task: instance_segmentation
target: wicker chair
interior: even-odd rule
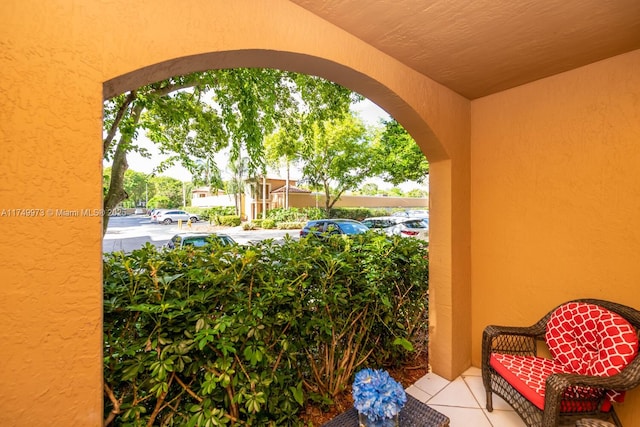
[[[619,373],[609,376],[593,376],[568,373],[553,373],[547,376],[543,394],[543,410],[536,406],[491,366],[491,354],[499,354],[518,356],[537,356],[537,345],[540,340],[544,342],[548,323],[553,313],[565,303],[551,311],[535,324],[529,327],[509,327],[490,325],[483,331],[482,356],[482,374],[487,398],[486,407],[489,412],[493,411],[492,392],[501,397],[510,404],[529,427],[556,427],[563,423],[575,422],[582,418],[596,418],[613,421],[618,427],[622,425],[607,397],[607,391],[624,392],[640,385],[640,356],[636,355]],[[629,322],[633,328],[628,334],[640,336],[640,312],[630,307],[608,301],[589,299],[582,299],[568,302],[592,304],[618,314]]]

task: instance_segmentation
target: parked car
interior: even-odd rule
[[[316,220],[308,221],[300,232],[300,237],[304,237],[312,234],[318,236],[337,234],[344,234],[348,235],[359,234],[369,231],[369,228],[362,224],[361,222],[349,219],[322,219]]]
[[[191,222],[195,222],[199,221],[199,216],[195,214],[189,213],[183,210],[164,210],[155,214],[155,218],[156,222],[164,224],[171,224],[172,222],[176,222],[180,220],[185,221],[191,220]],[[153,222],[153,216],[152,219]]]
[[[371,229],[390,235],[399,235],[405,237],[417,236],[421,232],[428,232],[428,222],[425,222],[424,218],[407,218],[399,216],[384,216],[382,217],[376,217],[368,218],[362,221],[363,224]]]
[[[396,216],[383,216],[379,217],[373,217],[367,218],[361,221],[367,227],[376,231],[380,231],[395,225],[400,221],[404,220],[404,218]]]
[[[391,216],[397,217],[414,218],[429,218],[429,210],[409,209],[408,210],[398,211],[391,214]]]
[[[218,233],[196,232],[187,232],[183,233],[179,233],[174,236],[163,246],[170,249],[181,248],[188,246],[201,247],[205,246],[210,242],[214,240],[219,242],[223,246],[227,246],[236,244],[235,240],[228,235]]]
[[[152,222],[158,222],[157,220],[157,216],[161,211],[165,211],[168,209],[163,209],[153,208],[149,213],[151,223]]]

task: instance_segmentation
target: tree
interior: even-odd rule
[[[109,186],[104,199],[104,205],[106,212],[130,196],[124,186],[124,175],[128,167],[126,156],[130,151],[141,151],[135,144],[135,139],[140,130],[146,130],[150,139],[158,144],[161,153],[171,156],[158,167],[159,172],[178,162],[199,178],[207,173],[210,182],[210,176],[219,177],[219,171],[212,159],[213,155],[231,144],[231,159],[235,162],[244,148],[249,155],[249,171],[254,172],[262,168],[262,142],[265,133],[270,133],[280,110],[286,110],[292,102],[289,73],[277,70],[263,69],[232,69],[210,71],[175,77],[145,86],[106,101],[104,109],[104,126],[105,136],[103,146],[104,157],[112,162]],[[109,218],[105,215],[103,222],[105,232]],[[212,95],[212,99],[205,99],[208,94]]]
[[[303,137],[300,157],[303,164],[303,178],[316,189],[321,189],[325,196],[325,208],[327,215],[336,202],[345,191],[356,188],[367,178],[372,176],[374,168],[370,160],[371,152],[370,141],[365,127],[362,122],[351,114],[347,114],[340,118],[313,123]]]
[[[128,168],[127,153],[134,151],[149,155],[134,144],[138,133],[144,130],[149,138],[158,145],[161,153],[170,155],[168,159],[158,166],[157,172],[161,172],[173,164],[180,163],[194,175],[196,182],[214,186],[223,185],[219,168],[215,161],[215,154],[229,146],[231,164],[248,175],[265,172],[263,139],[286,122],[286,118],[300,110],[305,117],[316,120],[334,117],[336,113],[348,110],[351,101],[362,98],[337,84],[316,77],[270,69],[235,69],[215,70],[174,77],[142,87],[107,100],[104,105],[104,135],[103,150],[105,159],[113,163],[104,200],[105,212],[130,197],[124,186],[125,173]],[[107,230],[109,216],[103,217],[103,233]],[[302,128],[309,122],[305,120],[297,124]]]
[[[183,201],[185,187],[183,182],[174,178],[163,176],[158,176],[150,179],[149,183],[153,188],[154,200],[160,197],[164,197],[169,202],[169,206],[166,208],[172,208],[184,205]]]
[[[125,202],[125,207],[137,207],[146,206],[148,191],[148,185],[149,177],[144,173],[131,170],[126,170],[124,177],[124,188],[128,195],[128,198]]]
[[[386,195],[394,197],[401,197],[403,196],[403,192],[402,189],[396,186],[390,189],[386,190],[385,193]]]
[[[152,209],[157,208],[170,208],[176,205],[172,205],[170,200],[168,197],[164,196],[157,195],[148,200],[148,208]]]
[[[423,198],[428,196],[428,192],[425,191],[420,189],[410,189],[406,194],[407,197],[419,198]]]
[[[373,183],[366,183],[361,187],[359,192],[364,195],[366,195],[373,196],[378,194],[379,192],[379,188],[377,184]]]
[[[351,104],[363,100],[362,96],[347,89],[337,84],[318,77],[301,74],[292,74],[293,80],[296,86],[296,97],[300,103],[291,106],[295,108],[283,116],[278,125],[278,129],[265,140],[266,160],[267,165],[277,168],[284,164],[286,168],[285,206],[288,207],[291,167],[301,160],[302,136],[313,132],[313,124],[324,121],[341,117],[349,112]]]
[[[285,194],[285,208],[289,207],[290,174],[292,165],[299,159],[299,154],[301,142],[300,139],[299,128],[293,127],[283,127],[274,133],[268,136],[265,140],[266,164],[272,167],[279,167],[283,162],[286,169]]]
[[[420,183],[424,182],[429,172],[429,165],[427,160],[415,141],[397,121],[392,120],[382,122],[384,126],[374,145],[376,173],[386,182],[396,185],[409,181],[414,181]]]

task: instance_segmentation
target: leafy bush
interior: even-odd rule
[[[238,226],[241,224],[241,220],[239,216],[235,215],[228,215],[220,216],[216,215],[215,217],[210,217],[210,222],[216,225],[227,226]]]
[[[345,218],[352,219],[360,221],[368,217],[385,216],[390,214],[386,209],[376,208],[332,208],[330,212],[330,218]]]
[[[216,216],[220,216],[235,215],[235,207],[212,207],[208,208],[198,207],[187,207],[186,210],[191,213],[198,214],[202,220],[209,221],[213,222]]]
[[[296,229],[302,229],[305,223],[303,222],[281,222],[277,224],[277,228],[280,229],[285,230]]]
[[[267,229],[272,229],[276,227],[276,224],[274,220],[272,219],[266,219],[262,221],[262,228]]]
[[[246,222],[242,224],[242,229],[245,230],[254,230],[259,227],[257,225],[255,222]]]
[[[303,208],[302,211],[303,215],[305,216],[307,220],[314,220],[321,219],[325,217],[325,212],[323,209],[311,207],[312,208]]]
[[[291,208],[278,208],[272,209],[267,212],[267,217],[277,222],[283,222],[304,221],[306,218],[305,214],[297,208],[293,207]]]
[[[327,401],[341,392],[359,367],[381,367],[407,360],[423,342],[427,323],[428,265],[424,243],[417,239],[387,238],[374,232],[352,237],[335,236],[323,241],[313,238],[280,242],[267,241],[248,246],[216,246],[159,252],[150,244],[128,255],[118,252],[104,255],[104,369],[106,426],[112,422],[122,426],[161,425],[207,426],[240,423],[251,425],[301,425],[297,413],[310,400]]]
[[[156,208],[170,208],[171,206],[171,202],[169,198],[165,196],[156,195],[150,199],[149,199],[147,203],[147,207],[151,209]]]

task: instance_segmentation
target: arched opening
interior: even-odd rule
[[[466,222],[465,213],[454,213],[452,191],[453,167],[450,157],[423,116],[409,102],[377,80],[349,67],[326,59],[299,53],[256,49],[207,53],[168,60],[121,75],[104,83],[103,92],[104,99],[171,76],[212,69],[248,67],[274,68],[319,76],[340,84],[365,96],[383,108],[409,132],[431,163],[430,196],[431,225],[430,251],[430,361],[434,371],[445,378],[452,379],[470,365],[470,342],[468,332],[470,328],[468,283],[454,296],[452,285],[455,276],[458,280],[464,280],[469,271],[453,272],[453,258],[459,258],[464,263],[468,261],[468,246],[453,248],[453,239],[457,238],[452,231],[454,214]],[[461,306],[456,306],[456,311],[464,312],[465,316],[454,325],[454,298],[465,303]]]

